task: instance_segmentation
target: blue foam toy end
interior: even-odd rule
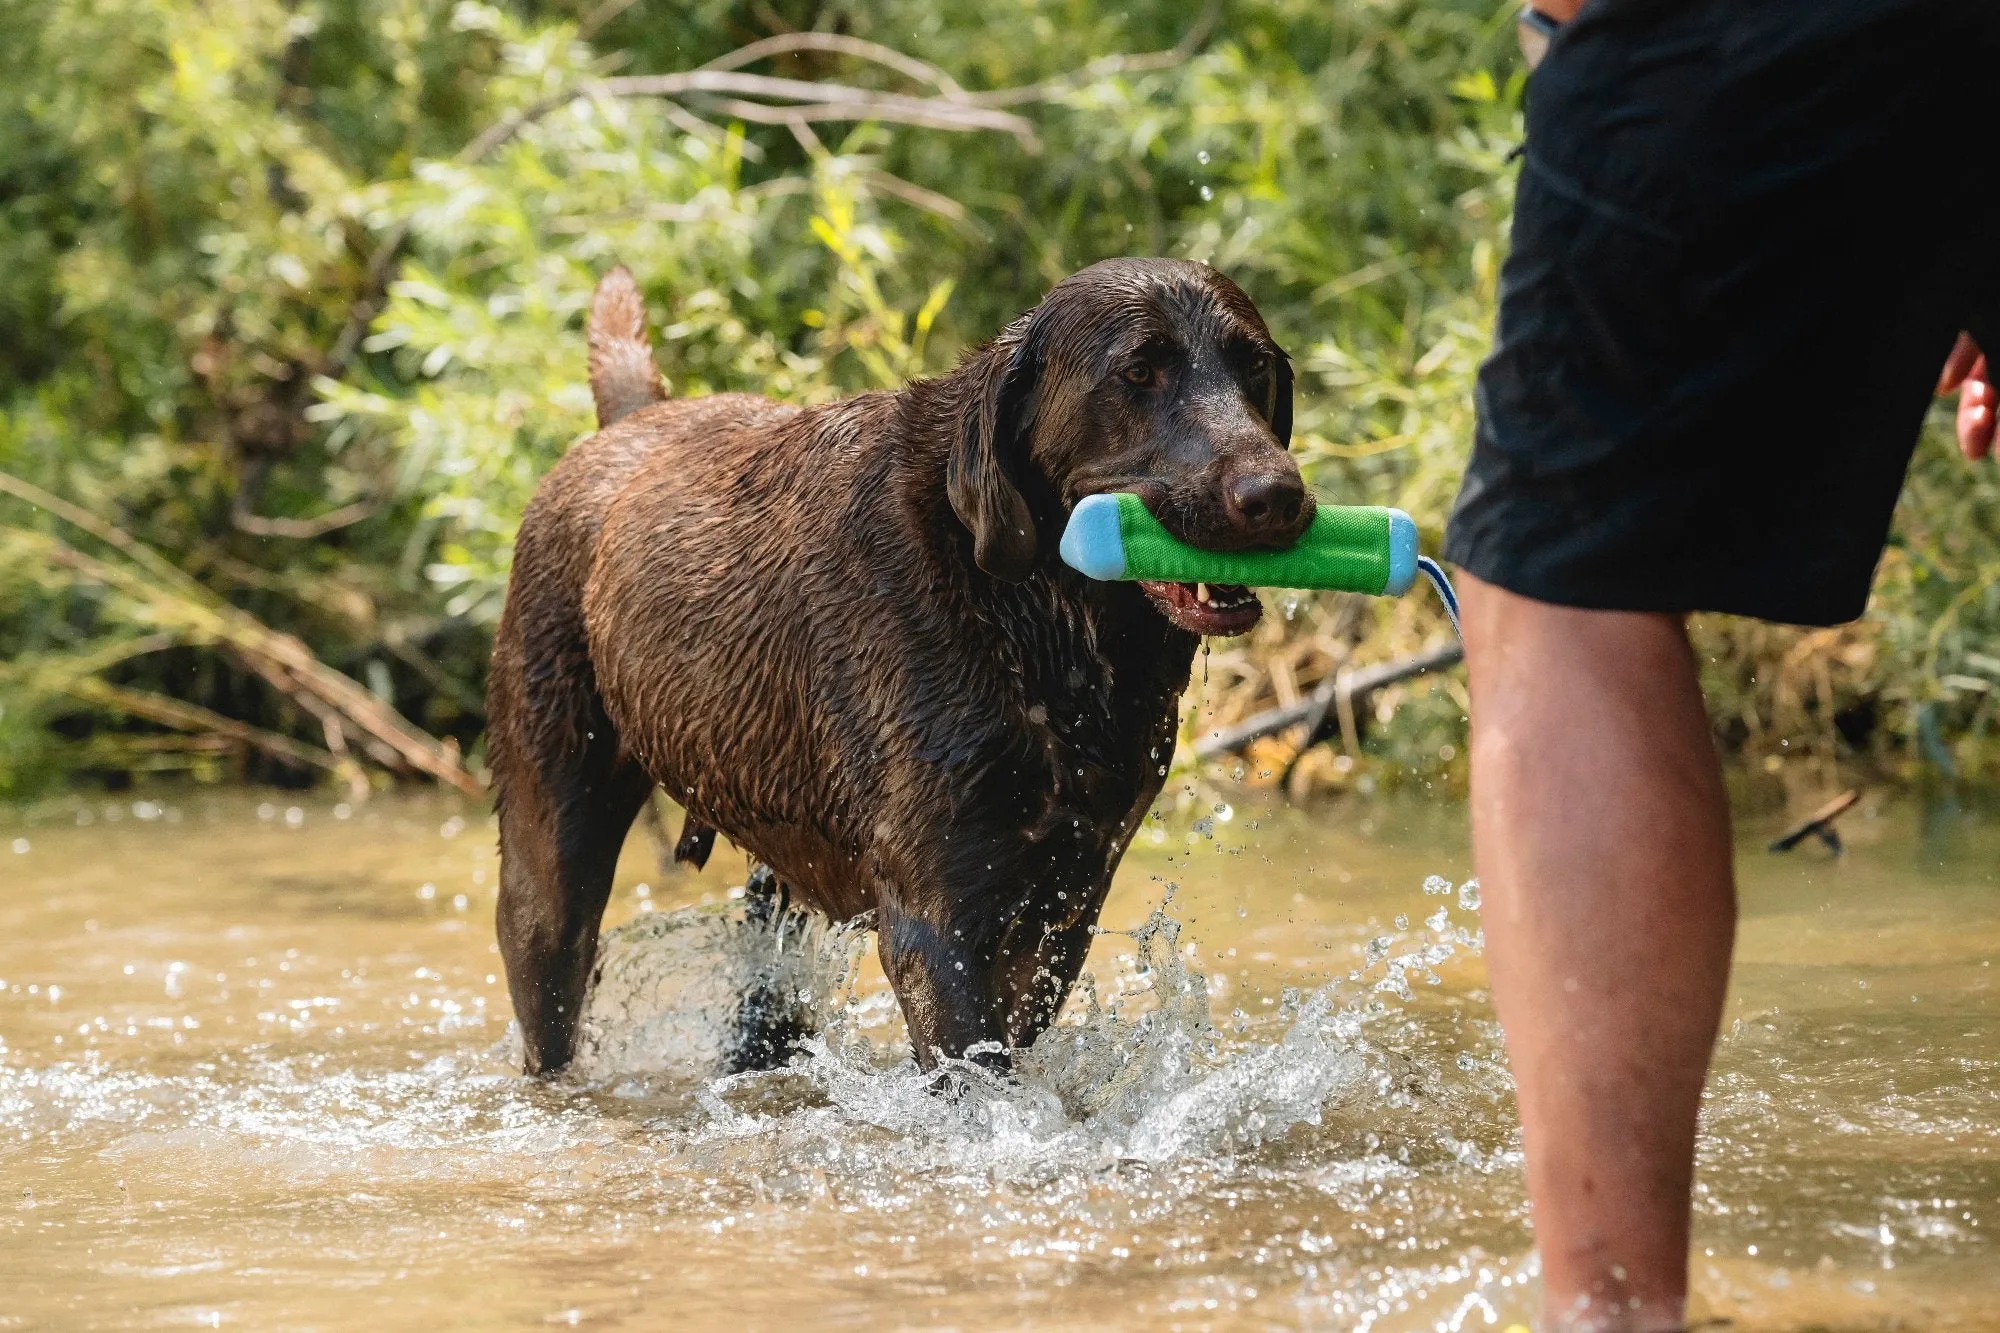
[[[1085,497],[1077,503],[1059,544],[1059,554],[1064,562],[1088,577],[1098,580],[1116,580],[1123,577],[1126,565],[1117,499],[1114,494],[1098,494]]]
[[[1389,571],[1384,590],[1385,595],[1400,596],[1412,586],[1419,567],[1418,530],[1412,518],[1401,510],[1391,510],[1389,530]]]

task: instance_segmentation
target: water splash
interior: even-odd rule
[[[648,915],[606,934],[573,1077],[637,1094],[662,1078],[703,1080],[693,1098],[710,1122],[682,1132],[785,1139],[827,1113],[848,1125],[881,1131],[940,1168],[1038,1176],[1050,1171],[1233,1158],[1274,1148],[1296,1128],[1352,1107],[1357,1116],[1410,1107],[1439,1088],[1444,1073],[1368,1033],[1391,1015],[1380,995],[1410,1003],[1417,984],[1438,985],[1440,963],[1480,947],[1480,936],[1451,924],[1444,906],[1393,956],[1387,935],[1371,943],[1366,966],[1310,992],[1287,990],[1275,1013],[1226,1036],[1212,1021],[1209,980],[1182,946],[1170,894],[1137,929],[1119,934],[1130,942],[1101,977],[1086,973],[1061,1018],[1002,1075],[963,1059],[944,1062],[953,1094],[938,1095],[938,1076],[915,1067],[889,993],[857,986],[866,927],[792,926],[790,937],[714,908]],[[786,1070],[711,1077],[726,1052],[740,997],[751,984],[775,984],[796,994],[819,1029]]]
[[[746,994],[770,996],[811,1028],[823,1028],[850,1005],[852,977],[866,941],[867,918],[836,927],[817,916],[790,911],[760,922],[719,906],[646,914],[603,935],[570,1077],[584,1082],[601,1081],[622,1074],[709,1073],[726,1059]]]

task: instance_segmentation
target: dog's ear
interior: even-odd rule
[[[1272,385],[1270,410],[1267,415],[1270,426],[1281,447],[1288,449],[1293,427],[1293,399],[1294,379],[1292,366],[1287,356],[1280,350],[1275,353],[1272,370]]]
[[[994,353],[979,390],[968,403],[948,465],[947,494],[953,510],[973,535],[975,562],[986,573],[1005,582],[1021,582],[1031,573],[1039,549],[1035,522],[1021,487],[1029,459],[1029,436],[1035,392],[1041,369],[1040,343],[1031,324],[1007,356]]]

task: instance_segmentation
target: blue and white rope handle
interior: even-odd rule
[[[1449,578],[1437,561],[1427,556],[1420,556],[1417,561],[1418,569],[1430,582],[1439,596],[1456,635],[1462,640],[1458,599]]]

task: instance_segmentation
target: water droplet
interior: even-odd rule
[[[1449,880],[1441,876],[1433,874],[1427,877],[1423,884],[1423,892],[1432,895],[1442,895],[1450,893],[1453,886]]]
[[[1200,196],[1205,202],[1213,199],[1213,193],[1211,187],[1203,184],[1200,188]]]
[[[1210,164],[1211,159],[1210,155],[1205,149],[1197,152],[1197,161],[1204,165]]]
[[[1407,915],[1399,913],[1394,917],[1394,925],[1399,930],[1407,930],[1409,926],[1409,919]]]
[[[18,837],[12,840],[11,847],[13,853],[19,855],[25,855],[32,849],[28,838]]]
[[[1481,903],[1481,894],[1478,879],[1471,879],[1459,888],[1458,899],[1461,908],[1467,910],[1479,910]]]

